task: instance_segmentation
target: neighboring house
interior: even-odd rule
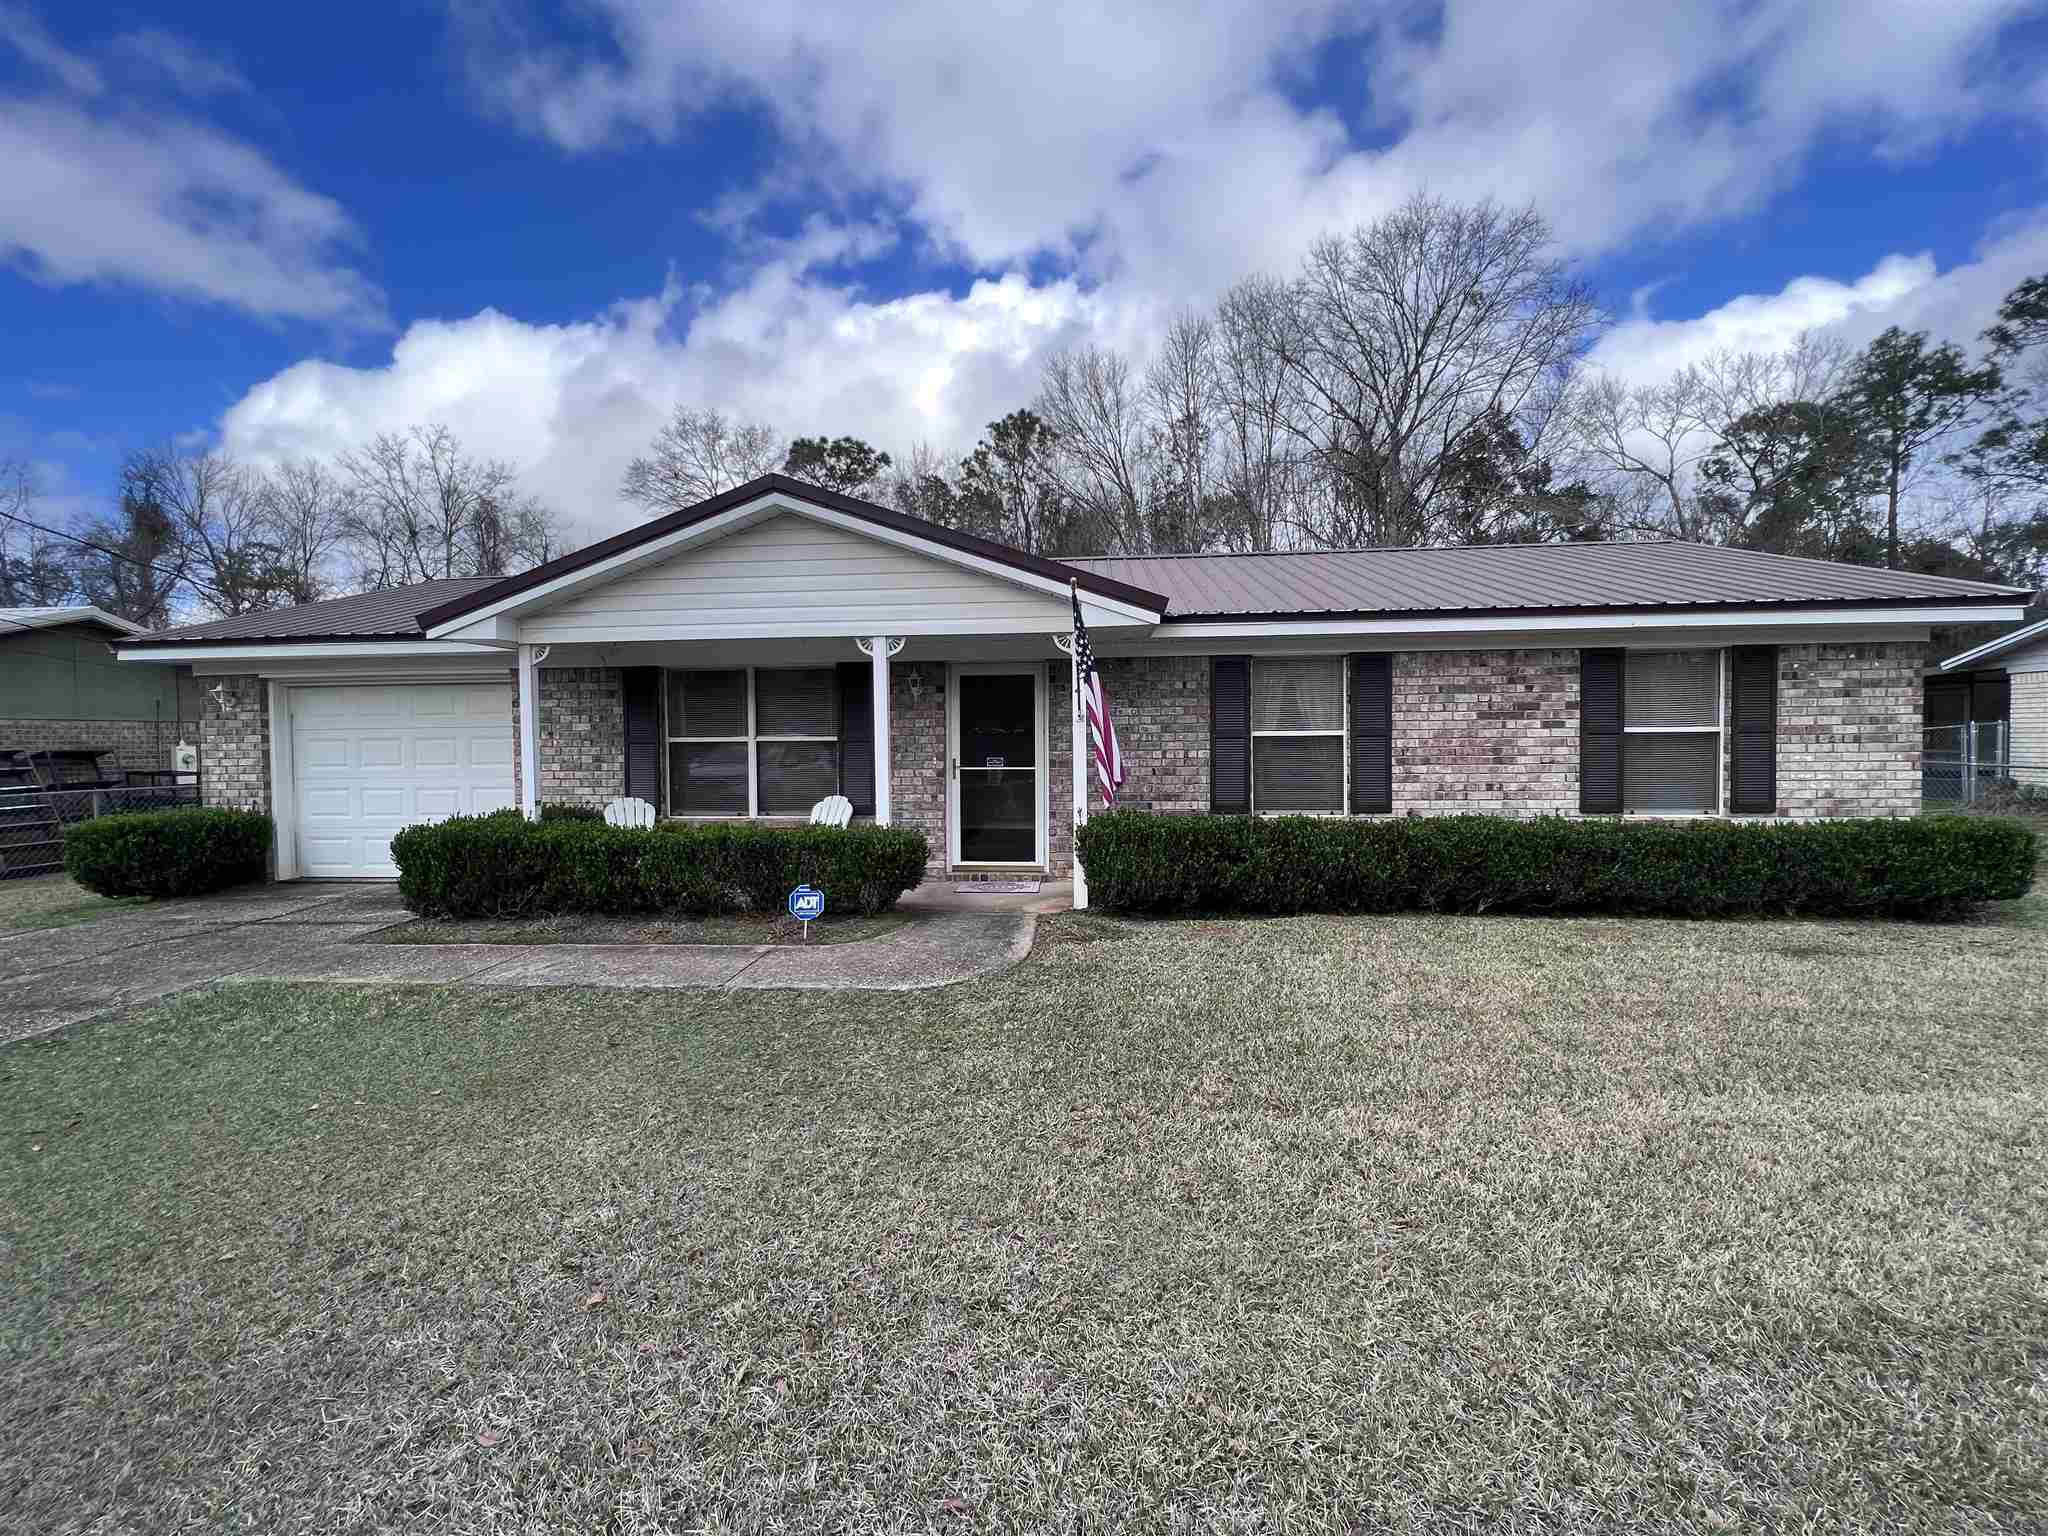
[[[1165,811],[1828,816],[1915,814],[1921,805],[1922,673],[1930,625],[2017,619],[2029,594],[1979,583],[1670,542],[1049,560],[773,474],[515,577],[429,584],[142,636],[121,646],[123,659],[190,664],[210,690],[203,728],[204,795],[211,803],[267,807],[277,816],[279,876],[390,876],[389,836],[410,821],[455,812],[637,794],[671,817],[802,817],[820,797],[843,791],[864,817],[916,826],[930,835],[934,871],[1070,871],[1072,795],[1084,762],[1073,741],[1069,582],[1077,584],[1130,772],[1123,803]]]
[[[2048,620],[2040,620],[1944,660],[1926,682],[1926,702],[1930,757],[1938,751],[1968,753],[1971,766],[1983,765],[1981,771],[2026,784],[2048,787]]]
[[[143,634],[142,627],[91,606],[0,608],[0,761],[10,752],[59,750],[110,751],[109,768],[170,770],[174,746],[181,740],[198,743],[200,693],[190,667],[176,664],[123,665],[112,652],[109,643]]]

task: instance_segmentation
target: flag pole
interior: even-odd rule
[[[1089,905],[1087,882],[1079,851],[1079,831],[1086,822],[1088,813],[1088,730],[1080,677],[1078,633],[1070,633],[1069,650],[1071,667],[1072,825],[1070,840],[1072,859],[1073,910],[1086,910]],[[1070,580],[1070,599],[1073,613],[1078,614],[1078,583]]]

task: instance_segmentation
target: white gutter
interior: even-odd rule
[[[2024,606],[1972,607],[1775,609],[1648,611],[1627,614],[1509,615],[1477,617],[1411,617],[1353,620],[1234,620],[1165,622],[1153,629],[1150,639],[1196,641],[1337,636],[1385,636],[1707,629],[1747,626],[1780,628],[1855,625],[1922,625],[2004,621],[2022,617]]]
[[[116,646],[117,658],[124,661],[189,663],[231,661],[340,660],[399,660],[456,657],[490,658],[512,665],[512,648],[506,645],[453,641],[408,641],[286,642],[149,647]]]
[[[2010,632],[1939,663],[1938,671],[1947,671],[1967,666],[2029,643],[2037,637],[2048,642],[2048,618],[2020,629]],[[2014,618],[2025,616],[2022,609]]]

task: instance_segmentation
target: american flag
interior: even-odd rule
[[[1073,613],[1073,654],[1081,696],[1087,719],[1093,757],[1107,807],[1115,806],[1117,791],[1126,781],[1126,773],[1105,693],[1082,616],[1077,584],[1070,584]]]

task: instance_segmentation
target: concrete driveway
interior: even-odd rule
[[[105,1012],[221,981],[271,979],[331,982],[478,983],[496,986],[720,987],[891,990],[942,986],[1013,966],[1030,951],[1036,916],[1022,911],[926,911],[882,938],[839,945],[387,945],[356,942],[379,929],[412,919],[390,883],[291,884],[258,887],[122,910],[73,927],[0,933],[0,1042],[42,1034]]]

